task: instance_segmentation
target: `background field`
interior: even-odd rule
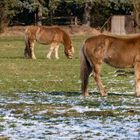
[[[49,47],[37,44],[35,49],[37,58],[37,60],[26,59],[23,57],[24,45],[24,41],[22,37],[1,37],[0,40],[0,110],[0,139],[8,139],[12,140],[19,139],[26,139],[30,140],[34,139],[41,140],[47,139],[52,140],[60,139],[72,140],[72,139],[76,140],[111,139],[139,139],[140,133],[139,125],[140,119],[140,98],[136,98],[134,95],[134,80],[133,70],[129,69],[120,70],[108,66],[104,64],[101,75],[104,83],[109,94],[108,97],[101,98],[92,77],[90,77],[89,84],[90,97],[86,98],[81,97],[81,92],[80,88],[81,84],[80,77],[80,68],[79,51],[83,41],[89,36],[72,36],[72,41],[75,48],[75,53],[73,59],[70,60],[65,57],[63,47],[61,45],[59,52],[60,59],[56,61],[53,57],[50,61],[46,57]]]
[[[0,91],[7,92],[19,92],[40,91],[74,91],[79,90],[79,50],[81,43],[85,38],[86,37],[72,37],[73,41],[73,45],[75,46],[75,51],[74,58],[71,60],[67,59],[64,54],[64,50],[62,45],[60,46],[59,53],[60,58],[61,59],[57,60],[53,58],[50,60],[46,58],[48,52],[49,46],[42,45],[38,44],[36,44],[35,50],[37,58],[37,60],[35,60],[25,59],[23,55],[24,49],[24,41],[22,37],[7,37],[9,38],[4,37],[0,39],[0,68],[1,66],[0,73],[1,73],[0,78]]]
[[[69,92],[80,92],[80,74],[79,76],[80,69],[80,65],[79,54],[80,48],[83,42],[88,36],[72,36],[72,40],[75,51],[73,59],[70,60],[66,58],[64,54],[64,50],[62,45],[60,46],[59,53],[60,58],[61,59],[57,60],[53,58],[50,60],[46,58],[49,47],[44,45],[36,44],[35,51],[37,60],[25,59],[23,55],[24,49],[24,41],[23,37],[1,37],[0,40],[0,77],[0,92],[30,92],[34,91],[41,92],[51,92],[55,91],[60,92],[60,91]],[[125,91],[123,85],[132,91],[133,91],[133,85],[130,81],[131,81],[133,77],[125,72],[125,70],[121,76],[117,76],[116,69],[112,68],[108,66],[104,65],[103,67],[103,71],[102,75],[105,85],[107,85],[108,91],[112,89],[118,91],[118,86],[122,93]],[[89,87],[93,90],[97,91],[94,83],[92,77],[90,79]],[[119,82],[117,84],[114,80]],[[130,76],[129,79],[128,81],[128,76]]]

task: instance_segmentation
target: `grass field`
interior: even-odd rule
[[[65,57],[64,52],[63,46],[60,46],[59,53],[60,60],[57,60],[53,58],[50,60],[46,58],[46,57],[49,47],[44,45],[36,44],[35,51],[37,59],[38,60],[25,59],[23,55],[24,49],[24,41],[22,37],[6,37],[0,38],[0,91],[3,92],[30,92],[34,91],[41,92],[51,92],[56,91],[61,92],[59,91],[70,92],[79,92],[80,90],[80,80],[79,76],[80,68],[79,51],[81,46],[83,42],[87,37],[83,36],[73,36],[72,39],[73,45],[75,49],[74,57],[70,60]],[[109,86],[108,88],[110,89],[110,85],[114,88],[116,87],[120,87],[119,84],[123,85],[124,84],[132,89],[132,87],[131,83],[128,83],[127,78],[129,77],[118,77],[114,79],[117,80],[121,80],[118,84],[114,83],[110,83],[109,78],[110,80],[114,78],[114,73],[116,69],[111,68],[105,65],[103,71],[103,77],[106,76],[104,79],[104,83]],[[90,86],[91,87],[96,89],[95,85],[91,79]]]
[[[46,58],[49,47],[44,45],[36,44],[35,50],[36,54],[37,60],[25,59],[23,55],[24,47],[24,41],[22,37],[7,37],[3,38],[0,38],[0,74],[0,91],[3,92],[20,92],[39,91],[43,92],[44,91],[76,91],[80,89],[79,80],[79,49],[82,43],[82,41],[87,37],[72,37],[74,48],[75,46],[75,51],[74,57],[71,61],[65,57],[64,52],[63,46],[60,47],[59,52],[60,59],[58,60],[57,60],[53,58],[50,60]]]
[[[84,98],[80,96],[81,91],[80,88],[81,84],[80,79],[80,65],[79,54],[80,46],[87,37],[85,36],[73,36],[72,41],[75,48],[75,53],[73,59],[67,59],[64,54],[63,46],[60,47],[59,54],[60,59],[58,60],[53,59],[49,60],[46,57],[49,47],[37,44],[35,49],[37,58],[37,60],[25,59],[23,55],[24,47],[24,41],[22,37],[8,37],[0,38],[0,112],[0,139],[8,139],[12,140],[19,139],[26,139],[30,140],[34,139],[39,140],[48,140],[61,139],[74,140],[113,139],[140,139],[140,133],[139,125],[140,119],[140,98],[136,98],[134,95],[134,76],[132,70],[126,69],[117,72],[117,69],[108,66],[103,64],[102,75],[103,82],[109,94],[107,97],[100,97],[99,93],[91,76],[89,83],[90,97]]]

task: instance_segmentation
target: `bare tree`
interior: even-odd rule
[[[6,17],[5,12],[5,5],[1,0],[0,3],[0,32],[3,32],[4,30],[4,25]]]
[[[34,3],[37,7],[35,14],[35,21],[37,25],[42,25],[43,12],[43,8],[44,0],[34,0]]]
[[[85,2],[84,13],[84,23],[86,26],[90,26],[91,22],[90,24],[91,19],[91,15],[92,3],[91,1],[87,1]]]

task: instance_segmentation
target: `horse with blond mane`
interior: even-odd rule
[[[25,57],[30,57],[28,58],[36,59],[36,57],[34,51],[35,42],[37,41],[37,42],[45,45],[49,45],[50,43],[50,49],[48,54],[47,57],[48,58],[50,59],[53,51],[55,52],[55,55],[56,59],[59,59],[58,54],[59,45],[62,43],[64,46],[64,51],[67,58],[72,58],[73,50],[74,52],[72,45],[71,40],[69,36],[65,31],[58,27],[53,27],[35,26],[28,26],[26,30],[25,31],[25,44],[26,46],[24,52]]]
[[[137,35],[129,37],[124,36],[124,37],[117,36],[101,35],[97,35],[99,36],[94,36],[87,39],[84,43],[82,48],[81,49],[81,77],[82,85],[81,83],[82,93],[85,97],[89,95],[88,90],[88,79],[90,74],[93,73],[93,76],[96,83],[99,89],[100,93],[101,96],[105,96],[107,95],[104,87],[102,83],[100,73],[101,75],[101,66],[103,62],[107,63],[111,66],[118,68],[134,68],[135,76],[135,92],[136,96],[140,96],[140,35]]]

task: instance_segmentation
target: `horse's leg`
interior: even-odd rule
[[[139,72],[140,68],[140,61],[137,61],[135,64],[134,68],[135,72],[135,90],[137,98],[139,95],[140,97],[140,70]]]
[[[47,55],[47,58],[50,59],[51,59],[51,55],[55,47],[56,46],[52,43],[50,47],[49,52]]]
[[[93,76],[97,85],[99,89],[101,97],[102,96],[106,96],[107,95],[105,91],[104,87],[102,83],[100,73],[101,75],[101,64],[95,64],[94,67],[94,71]]]
[[[30,57],[29,50],[27,46],[26,46],[24,50],[24,55],[26,58]]]
[[[24,55],[26,58],[31,57],[31,55],[30,44],[28,40],[25,40],[25,44]]]
[[[58,59],[59,59],[58,53],[59,45],[55,46],[55,50],[54,48],[55,54],[55,58]]]
[[[33,41],[31,42],[30,43],[31,57],[32,59],[36,59],[34,51],[35,41]]]

